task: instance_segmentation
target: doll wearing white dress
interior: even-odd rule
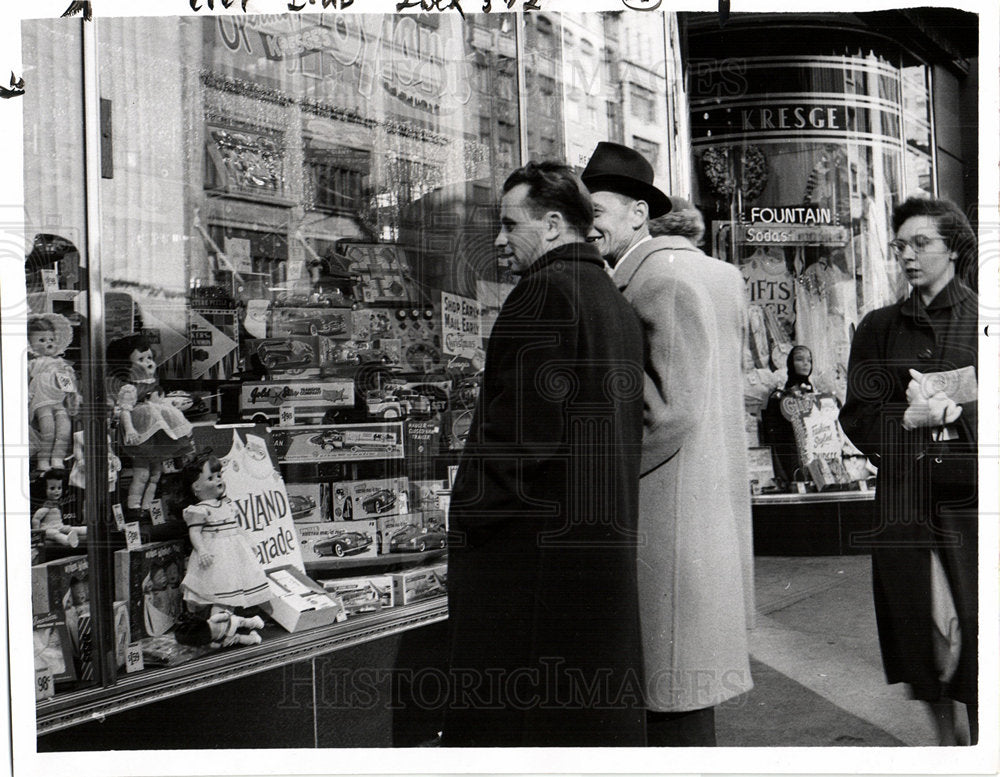
[[[69,449],[72,429],[71,417],[77,414],[81,397],[78,391],[76,376],[72,364],[62,356],[72,339],[72,329],[68,319],[58,314],[30,315],[27,326],[29,351],[28,378],[29,417],[37,424],[38,442],[35,452],[37,472],[44,472],[50,469],[61,469]]]

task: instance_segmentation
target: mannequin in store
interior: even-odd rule
[[[781,414],[781,400],[788,396],[802,396],[814,393],[814,389],[810,379],[812,372],[812,351],[805,345],[796,345],[791,349],[786,360],[787,378],[784,387],[772,392],[763,413],[763,442],[771,446],[776,477],[788,485],[794,481],[796,472],[801,466],[796,446],[792,424]]]
[[[72,526],[64,523],[61,505],[64,487],[64,471],[50,468],[32,485],[33,495],[42,505],[33,511],[31,523],[32,530],[43,530],[47,541],[61,546],[75,548],[87,537],[87,528],[83,526]]]
[[[231,613],[237,607],[247,608],[265,603],[271,598],[267,578],[251,547],[248,535],[239,522],[235,505],[226,495],[226,484],[222,474],[222,465],[218,458],[209,454],[201,454],[183,470],[183,478],[193,497],[193,503],[182,511],[193,549],[181,587],[189,610],[195,611],[209,609],[212,615],[221,612]]]
[[[132,477],[126,501],[126,513],[129,520],[136,520],[150,510],[162,472],[164,462],[170,459],[190,457],[194,452],[190,424],[181,411],[167,400],[157,378],[157,367],[150,343],[144,335],[138,334],[114,340],[109,345],[107,354],[112,387],[123,435],[124,451],[132,460]]]
[[[28,382],[29,417],[37,424],[38,443],[33,452],[37,460],[37,472],[43,473],[52,468],[61,469],[69,450],[72,430],[71,417],[77,414],[81,397],[78,391],[74,367],[63,356],[72,339],[72,329],[69,320],[62,315],[50,313],[29,317],[27,326],[29,351]]]

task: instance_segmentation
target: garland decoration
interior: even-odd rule
[[[735,193],[737,185],[733,175],[733,166],[729,147],[711,147],[704,152],[701,159],[703,170],[715,194],[720,197],[729,198]],[[761,194],[767,182],[768,174],[765,153],[758,147],[751,144],[743,148],[739,159],[740,173],[740,191],[745,199],[754,200]]]

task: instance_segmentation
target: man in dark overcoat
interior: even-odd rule
[[[451,685],[442,740],[446,746],[635,746],[644,744],[641,644],[637,609],[636,528],[643,401],[643,343],[639,321],[606,274],[600,254],[585,241],[594,217],[589,195],[573,172],[561,163],[530,163],[511,174],[503,188],[500,231],[495,243],[521,277],[501,309],[490,336],[478,405],[453,490],[450,509],[449,598]]]

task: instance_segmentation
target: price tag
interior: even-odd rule
[[[117,529],[123,532],[125,531],[125,527],[124,512],[119,502],[112,505],[112,511]]]
[[[126,673],[130,673],[139,672],[144,670],[143,656],[141,648],[138,643],[130,643],[126,650],[125,657],[125,667]]]
[[[295,426],[295,409],[294,405],[284,405],[280,407],[279,414],[279,426]]]
[[[55,374],[56,381],[58,389],[65,393],[76,393],[76,385],[73,375],[68,372],[63,370],[59,370]]]
[[[40,269],[40,273],[43,287],[43,291],[48,292],[59,290],[59,278],[57,270],[53,268]]]
[[[153,525],[162,525],[167,521],[163,511],[161,499],[158,498],[153,500],[150,507],[151,519]]]
[[[35,669],[35,691],[36,701],[46,699],[52,698],[55,692],[54,685],[54,679],[51,670],[47,667],[43,667]]]
[[[131,550],[139,547],[142,543],[140,531],[139,522],[132,522],[124,524],[124,529],[127,548]]]

